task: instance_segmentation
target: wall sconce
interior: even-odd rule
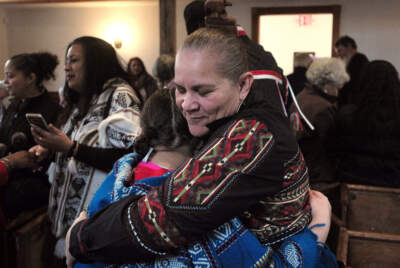
[[[118,49],[120,49],[122,46],[122,40],[120,39],[115,39],[114,42],[114,46]]]

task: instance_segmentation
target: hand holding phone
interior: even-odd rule
[[[26,117],[28,121],[31,125],[34,125],[38,127],[48,131],[49,130],[48,125],[46,121],[41,114],[37,113],[28,113],[27,112]]]

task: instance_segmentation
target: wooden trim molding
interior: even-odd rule
[[[322,13],[326,13],[333,14],[333,21],[332,44],[332,55],[334,55],[333,52],[335,42],[339,38],[339,34],[341,7],[340,5],[328,5],[326,6],[313,6],[291,7],[268,7],[252,8],[252,40],[259,43],[259,26],[260,16],[265,15],[293,14],[299,14]]]
[[[175,55],[176,51],[176,0],[159,0],[160,32],[160,54],[168,54]]]

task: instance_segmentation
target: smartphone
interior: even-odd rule
[[[26,116],[26,118],[31,125],[34,125],[43,129],[48,130],[49,130],[48,125],[46,121],[41,114],[37,113],[27,113]]]

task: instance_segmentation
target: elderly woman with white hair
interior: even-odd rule
[[[329,140],[329,135],[334,125],[334,116],[336,112],[336,102],[339,91],[349,79],[349,75],[346,73],[345,64],[340,58],[319,58],[314,61],[306,72],[306,76],[308,81],[304,90],[297,95],[297,100],[300,108],[304,114],[314,127],[315,129],[311,130],[304,124],[300,121],[297,111],[294,105],[291,106],[291,122],[310,171],[310,181],[312,184],[324,182],[331,182],[335,180],[334,175],[334,168],[327,152],[327,148]]]

